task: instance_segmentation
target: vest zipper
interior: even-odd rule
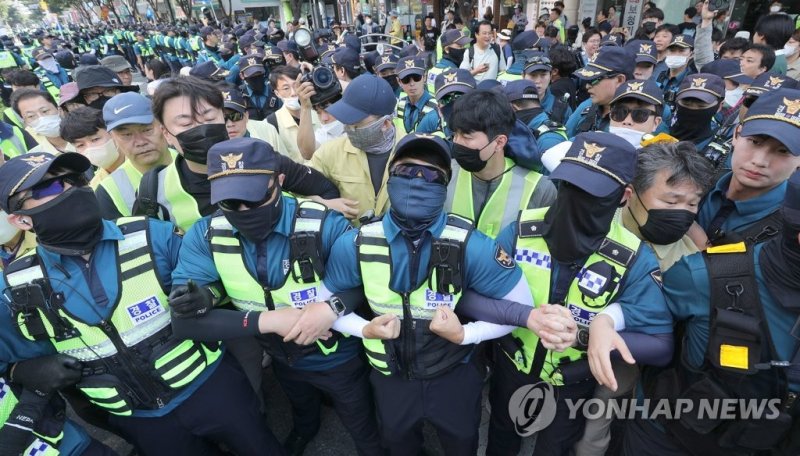
[[[415,324],[416,323],[411,314],[409,295],[408,291],[401,294],[402,296],[403,312],[405,324],[402,325],[404,333],[404,363],[406,367],[406,375],[409,380],[414,379],[412,360],[412,351],[414,347],[413,339]]]
[[[147,374],[143,373],[137,365],[137,360],[128,354],[128,348],[124,343],[115,328],[107,320],[101,320],[99,326],[103,332],[107,335],[116,348],[118,353],[118,357],[122,359],[126,368],[130,370],[139,385],[148,396],[148,399],[154,399],[158,408],[163,408],[165,405],[162,399],[158,394],[152,384],[152,381]]]

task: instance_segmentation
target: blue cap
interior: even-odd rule
[[[512,51],[519,51],[537,48],[540,46],[540,38],[535,31],[530,30],[519,33],[512,41]]]
[[[593,80],[604,76],[611,73],[615,73],[628,75],[632,73],[635,65],[629,53],[624,48],[613,46],[606,46],[600,48],[586,66],[573,73],[581,79],[586,80]]]
[[[764,72],[755,78],[750,86],[743,92],[747,95],[752,95],[759,96],[767,92],[781,88],[796,89],[800,84],[795,79],[775,73],[769,72]]]
[[[552,69],[552,65],[551,61],[546,53],[542,52],[534,52],[527,56],[524,68],[522,72],[526,74],[538,71],[549,71]]]
[[[240,70],[245,78],[255,75],[259,73],[265,74],[266,72],[265,68],[263,64],[263,56],[256,54],[251,53],[241,58],[240,63]]]
[[[333,54],[331,58],[332,62],[351,71],[359,71],[362,67],[359,53],[351,48],[346,46],[337,49]]]
[[[601,41],[600,46],[621,46],[622,38],[616,34],[612,33],[608,33]]]
[[[447,31],[443,33],[440,40],[443,48],[451,45],[455,43],[464,46],[470,42],[470,37],[465,35],[461,30],[453,29]]]
[[[424,51],[415,44],[411,43],[406,45],[400,50],[399,55],[401,58],[405,57],[421,55]]]
[[[396,54],[390,54],[381,56],[377,59],[374,66],[374,70],[379,73],[385,70],[395,70],[395,68],[399,59]]]
[[[235,138],[218,143],[210,148],[208,154],[208,179],[210,183],[210,204],[216,204],[222,200],[234,199],[255,202],[264,199],[271,180],[280,174],[279,165],[279,157],[270,144],[264,141],[253,138]]]
[[[741,135],[745,136],[762,135],[767,135],[781,142],[795,156],[800,156],[800,90],[794,89],[781,88],[763,94],[751,105],[742,121]]]
[[[123,125],[133,124],[150,125],[154,120],[151,102],[148,98],[138,93],[128,92],[116,95],[106,102],[103,108],[103,118],[106,124],[106,130],[111,131],[116,128]]]
[[[218,66],[214,61],[210,60],[203,62],[196,65],[190,70],[189,75],[214,82],[219,81],[227,77],[230,73],[229,71]]]
[[[243,95],[241,91],[236,88],[232,88],[229,90],[223,90],[222,93],[224,105],[224,108],[228,109],[232,109],[238,112],[242,113],[246,112],[247,108],[247,104]]]
[[[456,69],[450,68],[437,75],[434,81],[435,95],[439,102],[447,95],[454,92],[461,93],[466,93],[477,88],[477,83],[473,75],[467,69]]]
[[[299,54],[299,49],[297,43],[293,40],[281,40],[275,45],[283,52],[288,52],[296,54]]]
[[[91,164],[87,158],[80,154],[69,152],[56,156],[46,153],[28,153],[12,158],[0,167],[0,208],[9,214],[14,213],[16,208],[9,208],[9,200],[16,194],[29,189],[40,182],[52,167],[67,169],[76,173],[83,173],[91,168]]]
[[[370,115],[386,116],[391,114],[395,111],[396,99],[392,87],[382,78],[370,73],[366,73],[358,76],[348,84],[341,99],[327,108],[327,112],[346,125],[354,125]]]
[[[404,57],[398,60],[395,68],[395,72],[398,78],[402,79],[409,75],[424,75],[426,70],[425,65],[425,61],[421,58],[414,56],[407,56],[409,57]]]
[[[576,135],[569,150],[550,176],[551,180],[561,180],[566,181],[597,197],[604,197],[631,183],[635,175],[637,163],[637,151],[628,141],[611,133],[601,132],[587,132]]]
[[[663,92],[658,86],[656,82],[651,79],[647,80],[635,80],[627,81],[619,87],[618,87],[610,104],[613,104],[621,99],[632,98],[641,100],[647,103],[656,105],[660,107],[664,105]]]
[[[708,73],[698,73],[693,75],[687,76],[681,84],[677,93],[676,101],[688,98],[694,98],[699,99],[706,103],[719,103],[725,96],[725,84],[722,78],[716,75]]]
[[[239,48],[243,52],[249,52],[248,48],[252,46],[255,41],[256,41],[254,36],[250,34],[245,34],[240,37],[238,41]]]
[[[635,55],[635,63],[652,63],[654,66],[657,62],[657,51],[655,43],[650,40],[631,40],[625,44],[624,48]]]
[[[476,88],[482,90],[492,90],[498,88],[499,93],[502,93],[502,88],[504,85],[503,83],[494,79],[485,79],[477,84]]]
[[[524,79],[518,80],[510,81],[504,86],[503,91],[509,102],[512,102],[522,100],[530,100],[539,102],[539,95],[535,84],[529,80]]]
[[[728,79],[738,84],[752,84],[754,80],[741,72],[740,64],[738,59],[720,59],[711,62],[703,66],[702,69],[703,73],[708,73],[716,75],[724,79]]]
[[[285,65],[286,61],[281,50],[276,46],[271,45],[267,45],[264,49],[264,53],[263,60],[271,65]]]
[[[667,48],[671,47],[692,48],[694,47],[694,38],[690,36],[681,34],[673,35],[673,39],[667,47]]]
[[[425,152],[424,156],[435,157],[436,160],[430,163],[443,166],[450,176],[451,166],[450,146],[445,140],[438,136],[413,132],[404,136],[397,144],[393,155],[390,162],[390,166],[399,159],[407,152],[412,150],[416,152]]]

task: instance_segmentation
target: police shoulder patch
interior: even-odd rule
[[[515,261],[502,247],[498,245],[496,249],[495,256],[495,260],[500,266],[504,268],[511,269],[515,267]]]
[[[659,287],[659,288],[663,288],[663,286],[662,273],[660,269],[656,269],[652,271],[651,270],[650,275],[653,280]]]

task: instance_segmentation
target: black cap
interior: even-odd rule
[[[784,88],[795,89],[800,85],[796,80],[786,76],[770,72],[764,72],[755,78],[750,87],[745,90],[745,95],[754,95],[758,96],[770,91],[776,90],[780,88]]]
[[[537,48],[540,46],[540,38],[535,31],[529,30],[520,33],[513,39],[511,44],[513,51],[519,51]]]
[[[449,30],[443,33],[441,39],[441,43],[443,48],[451,45],[454,43],[464,46],[470,42],[470,37],[465,35],[461,30],[453,29],[454,30]]]
[[[114,71],[108,68],[98,65],[84,67],[76,76],[76,82],[80,91],[94,87],[117,88],[123,91],[138,91],[138,86],[125,86]]]
[[[714,74],[724,79],[728,79],[738,84],[752,84],[754,80],[741,72],[740,63],[738,59],[720,59],[710,62],[702,67],[703,73],[707,73]]]
[[[374,67],[375,72],[378,73],[385,70],[395,70],[399,58],[394,54],[380,56],[376,61]]]
[[[204,39],[204,40],[210,35],[214,33],[214,29],[212,27],[206,26],[202,28],[201,28],[199,32],[200,37]]]
[[[266,195],[271,181],[280,173],[279,166],[279,157],[270,144],[262,140],[251,138],[236,138],[218,143],[211,147],[208,153],[208,179],[211,183],[210,204],[216,204],[222,200],[234,199],[254,202],[262,200]]]
[[[551,180],[561,180],[566,181],[597,197],[604,197],[631,183],[635,175],[637,163],[637,151],[628,141],[610,133],[600,132],[586,132],[576,136],[565,156],[550,176]]]
[[[12,196],[30,188],[41,182],[52,167],[63,169],[68,169],[76,173],[83,173],[91,168],[91,164],[87,158],[80,154],[69,152],[56,156],[46,153],[31,153],[20,155],[9,160],[0,167],[0,208],[9,214],[15,212],[17,208],[10,208],[9,203]]]
[[[425,61],[421,58],[414,56],[407,56],[409,57],[404,57],[398,60],[395,68],[395,72],[400,79],[402,79],[409,75],[424,75],[426,70],[425,65]]]
[[[240,70],[245,78],[258,74],[258,73],[265,74],[266,72],[265,68],[263,64],[263,56],[256,54],[249,54],[240,59]]]
[[[440,101],[447,95],[451,93],[466,93],[477,88],[477,83],[474,77],[468,70],[449,68],[436,76],[434,81],[435,93],[436,98]]]
[[[349,47],[344,46],[337,49],[333,54],[331,58],[332,62],[351,71],[357,71],[361,69],[361,60],[358,52]]]
[[[667,47],[671,47],[692,48],[694,47],[694,38],[686,35],[681,34],[673,35],[673,39]]]

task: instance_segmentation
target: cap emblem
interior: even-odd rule
[[[21,160],[32,167],[36,167],[42,164],[46,161],[48,157],[44,155],[33,155],[35,156],[30,156],[25,158],[21,158]]]
[[[707,79],[705,78],[696,78],[692,80],[692,84],[691,88],[705,88],[705,83],[706,85]]]
[[[643,82],[632,82],[630,83],[629,84],[629,90],[635,92],[642,92],[643,86]]]
[[[452,73],[443,75],[445,80],[447,84],[448,83],[456,82],[457,77],[457,73],[456,72],[452,72]]]
[[[226,170],[239,168],[244,169],[243,163],[240,162],[243,156],[243,153],[235,154],[232,153],[227,155],[223,155],[220,157],[227,167],[222,169],[223,173]]]
[[[645,53],[649,54],[651,52],[652,46],[652,45],[642,43],[644,44],[640,44],[640,53]]]
[[[793,116],[797,114],[800,109],[800,99],[792,100],[788,99],[784,97],[783,102],[786,107],[786,113]],[[781,110],[780,106],[776,114],[779,114]]]
[[[784,81],[785,80],[779,77],[770,76],[768,81],[767,82],[767,87],[774,88],[778,88],[781,86]]]
[[[595,164],[600,160],[602,156],[601,152],[602,152],[607,148],[599,146],[594,143],[584,142],[584,147],[580,150],[579,154],[579,158],[589,161]]]

